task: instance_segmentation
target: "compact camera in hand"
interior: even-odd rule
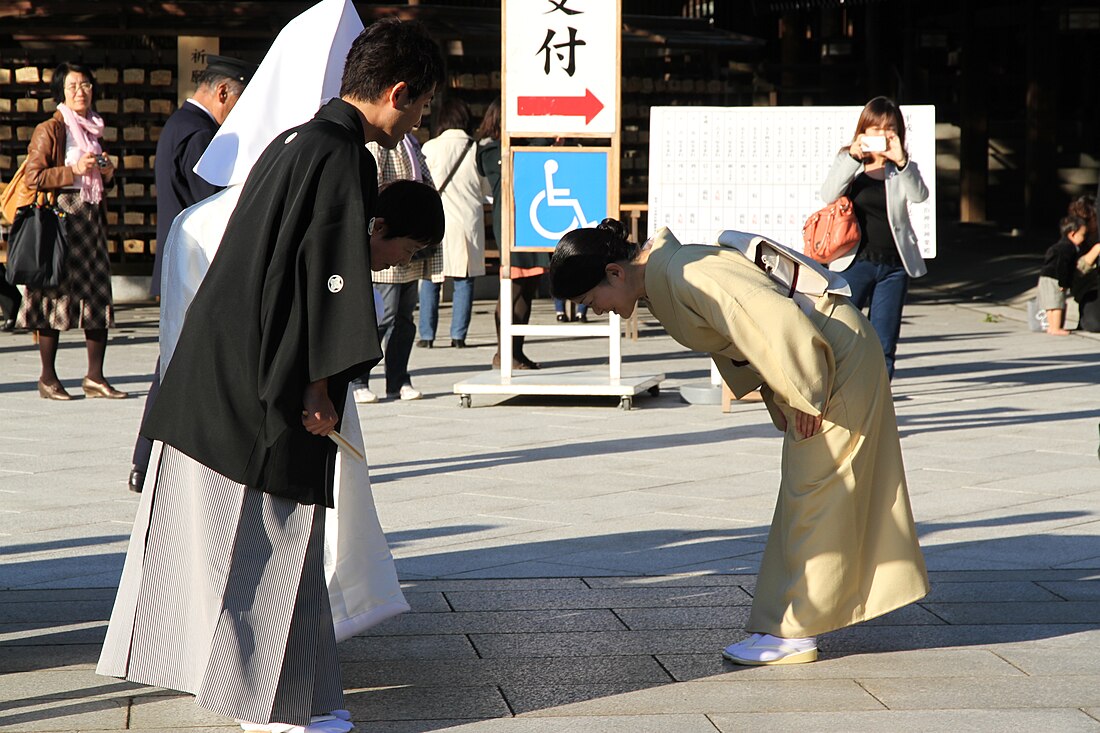
[[[885,136],[863,136],[860,144],[863,151],[870,152],[885,152],[887,149],[887,141]]]
[[[95,159],[97,164],[100,169],[104,169],[109,168],[110,162],[106,154],[102,153],[95,154]]]

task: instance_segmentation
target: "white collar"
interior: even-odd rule
[[[201,110],[207,115],[217,124],[217,120],[211,111],[209,110],[202,104],[194,98],[188,98],[185,103],[189,103],[197,107]]]

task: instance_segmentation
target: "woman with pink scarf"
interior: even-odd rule
[[[77,64],[62,63],[53,74],[52,92],[59,105],[53,117],[37,126],[29,144],[24,181],[31,190],[48,193],[63,213],[68,247],[61,284],[54,288],[28,288],[18,313],[16,327],[37,330],[42,371],[37,387],[43,399],[72,400],[54,369],[60,330],[84,329],[88,356],[88,369],[81,386],[86,398],[125,398],[127,394],[111,387],[103,373],[108,328],[114,326],[109,263],[105,230],[104,190],[114,174],[114,167],[98,142],[104,131],[103,119],[92,110],[94,79],[90,69]]]

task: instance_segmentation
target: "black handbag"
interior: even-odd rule
[[[40,200],[37,195],[34,203],[18,208],[8,238],[9,245],[6,278],[11,285],[22,284],[34,289],[57,287],[63,279],[67,244],[64,221],[65,214],[61,211],[44,196]]]

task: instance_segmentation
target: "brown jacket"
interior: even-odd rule
[[[75,176],[71,168],[64,163],[66,138],[66,126],[60,111],[56,111],[50,119],[36,126],[29,144],[25,173],[25,185],[32,190],[54,191],[74,185]],[[104,186],[109,187],[110,177],[104,175]]]
[[[60,112],[55,112],[52,118],[36,126],[29,144],[25,173],[25,185],[32,190],[54,190],[72,186],[76,177],[71,168],[64,164],[66,136],[66,127]]]

